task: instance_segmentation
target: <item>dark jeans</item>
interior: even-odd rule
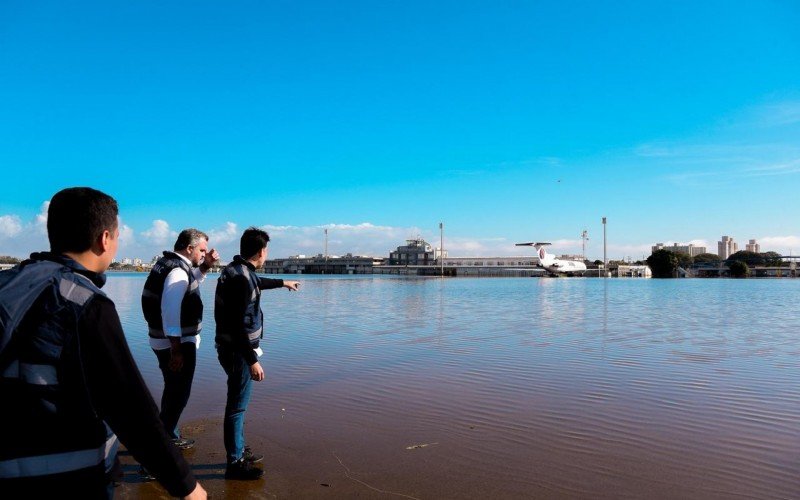
[[[183,368],[178,372],[173,372],[169,367],[171,349],[154,350],[159,362],[159,367],[164,377],[164,388],[161,400],[161,406],[160,417],[168,433],[175,439],[180,438],[180,432],[178,426],[179,419],[189,399],[196,363],[196,347],[194,343],[185,342],[180,344],[183,357]]]
[[[224,419],[224,442],[228,463],[242,459],[245,445],[244,433],[245,413],[249,402],[252,385],[252,380],[250,376],[249,366],[241,355],[234,350],[221,346],[217,346],[218,359],[227,376],[227,395]]]

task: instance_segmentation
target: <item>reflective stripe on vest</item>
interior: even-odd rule
[[[18,379],[25,383],[35,385],[58,385],[57,369],[54,365],[48,364],[34,364],[21,362],[18,360],[13,360],[2,373],[2,378],[11,378]]]
[[[263,330],[262,326],[255,331],[248,334],[248,338],[251,342],[260,339]]]
[[[24,457],[0,461],[0,478],[6,479],[38,476],[63,473],[96,466],[102,463],[108,470],[108,465],[115,455],[118,444],[116,435],[112,434],[103,445],[96,448],[54,454]]]

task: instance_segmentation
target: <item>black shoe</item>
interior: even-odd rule
[[[173,444],[181,450],[185,450],[193,448],[195,443],[195,440],[187,438],[177,438],[172,440]]]
[[[242,459],[247,462],[252,463],[258,463],[263,461],[264,455],[260,454],[253,453],[249,446],[245,446]]]
[[[140,477],[143,481],[147,482],[156,480],[155,476],[151,475],[142,465],[139,470]]]
[[[225,479],[240,480],[256,480],[262,477],[264,473],[262,469],[256,467],[250,462],[245,461],[243,458],[235,462],[229,463],[227,466],[225,474]]]

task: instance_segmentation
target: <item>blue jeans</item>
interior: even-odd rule
[[[164,377],[164,389],[162,394],[160,416],[167,432],[174,439],[180,438],[180,433],[178,422],[190,396],[196,363],[196,353],[197,349],[195,344],[185,342],[180,344],[183,357],[183,368],[178,372],[173,372],[169,367],[170,355],[170,349],[154,350],[159,362],[159,367]]]
[[[218,359],[227,376],[227,395],[223,429],[224,433],[224,442],[228,464],[240,459],[242,459],[245,445],[244,433],[245,413],[249,402],[252,385],[252,380],[250,375],[249,366],[242,356],[235,350],[221,346],[217,346]]]

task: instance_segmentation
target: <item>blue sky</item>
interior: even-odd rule
[[[120,202],[123,232],[122,256],[147,258],[169,245],[173,232],[192,225],[212,233],[212,245],[235,253],[237,234],[248,225],[267,226],[273,234],[272,256],[323,252],[323,228],[330,228],[330,252],[385,255],[405,239],[419,234],[438,244],[438,222],[446,222],[445,245],[452,255],[519,255],[516,241],[551,240],[557,252],[579,252],[581,230],[589,230],[588,257],[602,257],[602,216],[608,216],[609,256],[641,258],[655,242],[705,242],[713,252],[721,235],[759,239],[763,250],[800,253],[800,5],[796,2],[300,2],[9,2],[0,5],[0,162],[4,188],[0,204],[0,254],[22,255],[47,246],[42,227],[42,205],[60,188],[86,184],[110,193]]]

